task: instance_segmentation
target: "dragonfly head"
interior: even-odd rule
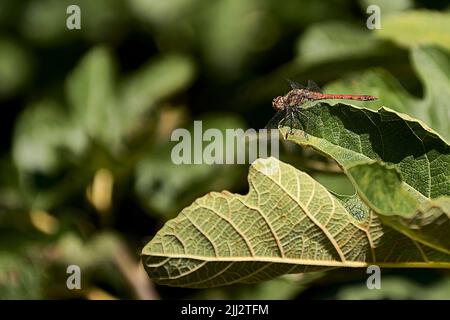
[[[281,110],[283,110],[285,107],[285,97],[281,96],[278,96],[273,99],[272,104],[273,108],[278,111]]]

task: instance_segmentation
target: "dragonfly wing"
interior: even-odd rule
[[[289,84],[290,85],[292,89],[305,89],[305,87],[297,82],[290,79],[286,79]]]
[[[308,110],[297,108],[294,113],[294,126],[306,132],[310,133],[314,132],[320,128],[320,108],[313,108],[315,109],[309,108]]]
[[[269,121],[265,127],[267,129],[278,129],[280,125],[285,120],[286,116],[286,110],[280,110],[282,111],[278,111]]]
[[[322,91],[320,87],[315,82],[311,80],[308,80],[307,88],[312,91],[322,93]]]
[[[299,107],[292,112],[291,118],[292,124],[291,123],[292,128],[303,130],[305,129],[305,124],[307,121],[306,115],[304,113]]]

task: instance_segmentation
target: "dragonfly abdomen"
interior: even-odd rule
[[[360,95],[342,94],[319,94],[316,96],[320,99],[347,99],[351,100],[370,101],[375,100],[378,98],[368,95]]]

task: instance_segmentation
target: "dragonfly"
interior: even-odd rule
[[[309,120],[309,117],[303,106],[306,102],[325,99],[346,99],[364,101],[370,101],[378,99],[374,96],[366,95],[338,94],[327,94],[323,93],[319,86],[313,80],[308,80],[307,86],[304,86],[292,80],[287,79],[291,89],[288,93],[283,96],[278,96],[273,99],[272,104],[273,108],[278,112],[274,116],[265,127],[269,129],[277,129],[282,126],[286,126],[290,128],[289,132],[286,135],[286,139],[293,129],[304,129]]]

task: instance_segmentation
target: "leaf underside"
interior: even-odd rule
[[[212,193],[198,199],[162,228],[142,252],[144,265],[151,278],[159,284],[190,287],[209,287],[241,282],[256,282],[276,277],[283,274],[316,271],[339,267],[363,267],[373,264],[388,267],[450,267],[450,257],[442,253],[413,240],[382,224],[375,214],[360,202],[353,199],[339,200],[308,175],[273,158],[256,160],[251,167],[248,178],[250,190],[247,195],[232,194],[228,192]]]

